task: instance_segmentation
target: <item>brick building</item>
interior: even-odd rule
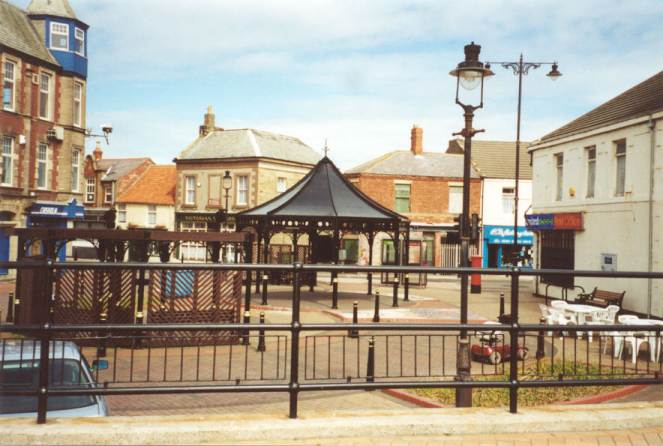
[[[364,193],[384,206],[408,217],[411,221],[410,246],[410,263],[439,266],[445,263],[444,258],[443,246],[457,244],[457,233],[451,230],[454,225],[454,217],[458,216],[462,210],[463,174],[463,155],[438,152],[427,152],[423,150],[423,129],[414,125],[411,132],[411,146],[409,151],[403,150],[393,151],[345,172],[345,176]],[[368,243],[361,238],[349,239],[342,241],[349,261],[356,259],[362,265],[368,257]],[[471,172],[470,189],[471,213],[479,213],[481,206],[481,180],[474,167]],[[382,263],[390,263],[394,252],[393,244],[387,235],[383,235],[382,239],[374,245],[374,259],[382,259]]]
[[[84,152],[86,112],[87,44],[88,26],[77,18],[67,0],[32,0],[25,11],[4,0],[0,0],[0,79],[2,83],[2,100],[0,106],[0,144],[2,148],[2,162],[0,166],[0,228],[31,226],[65,227],[82,217],[83,180],[82,171]],[[0,230],[0,260],[6,260],[15,249],[7,235]]]
[[[209,107],[199,130],[199,136],[174,159],[177,169],[175,226],[177,230],[192,231],[208,231],[215,222],[215,215],[221,210],[225,210],[232,216],[222,230],[235,230],[232,214],[261,204],[290,188],[310,171],[321,158],[320,154],[297,138],[249,128],[241,129],[224,129],[216,126],[214,111]],[[228,208],[226,209],[226,192],[223,186],[223,178],[227,171],[233,180],[228,193]],[[185,260],[204,260],[204,251],[189,250],[193,255],[185,256]],[[274,240],[271,246],[276,251],[290,243],[285,240]]]

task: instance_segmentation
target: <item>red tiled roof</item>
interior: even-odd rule
[[[176,173],[176,167],[173,165],[154,165],[148,167],[142,176],[132,185],[118,197],[117,203],[125,203],[171,205],[175,205]]]

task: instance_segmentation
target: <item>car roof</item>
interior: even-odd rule
[[[39,359],[41,348],[39,340],[31,339],[13,339],[11,340],[3,340],[0,343],[0,361],[10,361]],[[81,354],[76,344],[70,341],[49,341],[50,357],[54,359],[72,359],[78,361],[81,359]]]

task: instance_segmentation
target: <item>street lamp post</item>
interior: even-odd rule
[[[527,75],[530,69],[536,69],[543,65],[551,65],[551,70],[547,75],[550,79],[554,81],[562,75],[558,70],[557,62],[524,62],[522,54],[517,62],[486,62],[486,68],[490,69],[491,64],[499,64],[506,69],[511,69],[518,78],[518,95],[517,118],[516,148],[515,161],[515,179],[514,202],[514,228],[513,257],[512,262],[514,266],[518,266],[520,258],[518,247],[518,214],[519,192],[520,162],[520,144],[521,122],[522,88],[523,75]]]
[[[474,111],[483,107],[483,90],[484,78],[495,74],[478,60],[481,47],[472,43],[464,47],[465,59],[449,74],[456,77],[456,103],[464,110],[465,126],[460,132],[453,134],[464,136],[463,194],[462,211],[460,218],[461,260],[461,267],[466,268],[470,266],[469,251],[470,235],[470,185],[471,163],[471,139],[476,133],[484,131],[473,128]],[[457,374],[456,379],[460,381],[467,381],[471,379],[470,370],[471,366],[469,341],[466,330],[461,330],[460,334],[457,361]],[[460,324],[468,324],[468,273],[461,273]],[[473,90],[480,86],[480,96],[479,105],[464,104],[460,99],[460,86],[465,90]],[[458,388],[456,392],[456,407],[472,407],[472,390],[468,388]]]
[[[223,179],[223,183],[222,183],[224,191],[225,191],[225,207],[224,207],[227,214],[229,213],[229,192],[232,186],[232,178],[230,174],[230,171],[226,170]]]

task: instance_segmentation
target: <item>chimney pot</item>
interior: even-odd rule
[[[414,155],[423,155],[423,129],[417,126],[418,125],[413,125],[411,132],[411,150]]]
[[[101,160],[103,155],[103,150],[101,149],[101,145],[99,141],[96,141],[96,145],[94,150],[93,153],[93,157],[95,161]]]

